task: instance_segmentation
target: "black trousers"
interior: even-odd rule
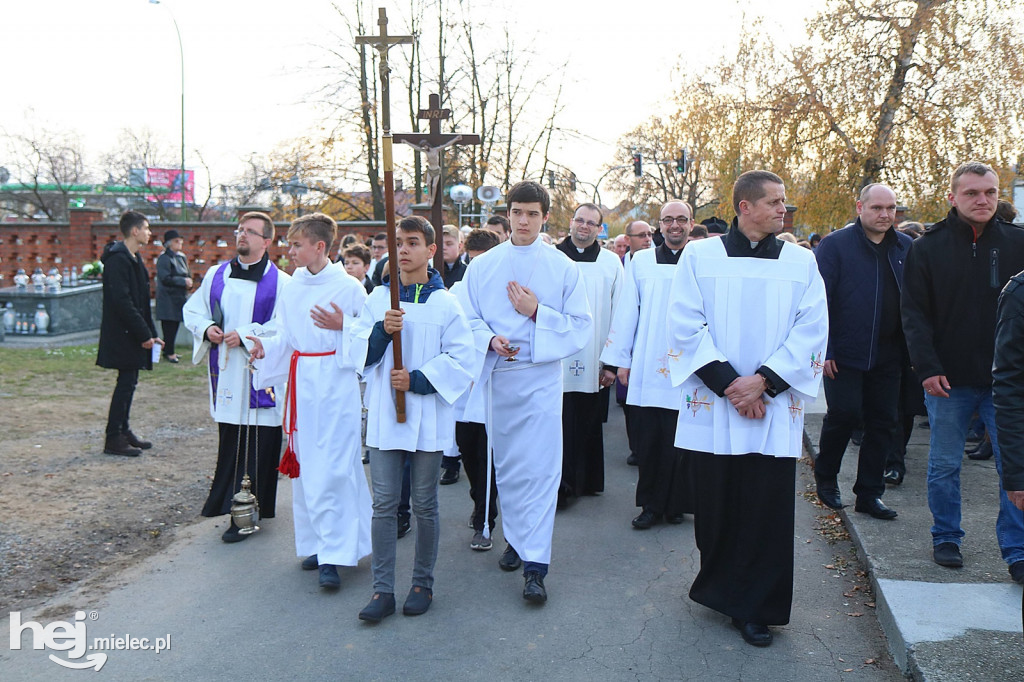
[[[180,321],[168,320],[160,320],[163,334],[163,339],[165,344],[162,352],[165,357],[169,357],[175,354],[175,341],[178,331],[180,325]]]
[[[862,420],[864,433],[859,453],[857,476],[853,491],[857,497],[871,498],[881,497],[885,490],[883,476],[887,457],[899,446],[899,420],[898,413],[901,373],[901,361],[897,358],[892,361],[878,364],[867,372],[839,365],[835,380],[824,377],[824,386],[828,409],[824,418],[819,443],[819,453],[815,463],[815,474],[822,478],[834,478],[838,475],[852,432]]]
[[[109,409],[106,430],[106,437],[108,441],[130,430],[129,421],[131,407],[136,386],[138,381],[139,369],[119,369],[118,374]]]
[[[674,439],[679,411],[653,407],[629,406],[630,416],[636,440],[639,473],[636,495],[636,505],[647,511],[672,516],[694,512],[687,451],[674,447]]]
[[[456,441],[470,486],[470,496],[474,503],[473,526],[475,530],[482,531],[484,527],[485,499],[483,492],[486,488],[487,450],[487,437],[485,425],[477,423],[456,421],[455,430]],[[491,475],[489,528],[493,530],[498,511],[497,506],[497,491],[493,467]]]
[[[700,569],[688,593],[691,599],[730,617],[765,625],[784,625],[789,622],[792,602],[794,571],[795,458],[771,457],[757,454],[737,455],[716,455],[700,452],[688,452],[693,477],[695,501],[694,525],[695,541],[700,554]]]
[[[889,452],[886,460],[885,469],[892,469],[902,476],[906,474],[905,458],[906,454],[906,448],[912,435],[915,417],[927,415],[923,400],[924,392],[920,379],[909,364],[909,360],[905,359],[902,366],[902,374],[900,384],[899,411],[899,421],[902,432],[897,434],[902,437]]]
[[[608,392],[599,391],[595,393],[567,392],[563,394],[562,430],[563,444],[562,473],[560,488],[560,497],[576,497],[604,492],[604,455],[602,422],[607,410]]]

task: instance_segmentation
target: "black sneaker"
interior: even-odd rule
[[[499,566],[502,570],[510,572],[518,569],[521,567],[522,563],[521,559],[516,550],[508,543],[498,562]]]
[[[409,515],[401,514],[397,518],[397,538],[403,538],[411,531],[411,518]]]
[[[379,623],[386,617],[395,613],[395,598],[393,593],[382,593],[376,592],[369,603],[358,615],[358,619],[373,623]]]

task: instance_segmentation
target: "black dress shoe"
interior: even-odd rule
[[[636,529],[644,530],[649,529],[661,522],[661,515],[645,509],[637,516],[632,521],[632,526]]]
[[[732,623],[740,632],[745,642],[751,645],[761,647],[769,646],[773,640],[773,635],[767,626],[759,624],[742,621],[736,618],[732,618]]]
[[[638,466],[638,458],[635,454],[631,453],[627,458],[626,463],[631,466]]]
[[[884,520],[890,520],[895,519],[898,515],[896,511],[885,506],[879,498],[857,498],[855,505],[855,511],[868,514],[874,518]]]
[[[963,558],[959,546],[953,542],[943,542],[934,546],[933,551],[933,558],[936,564],[946,567],[953,568],[961,568],[963,565]]]
[[[886,470],[883,476],[883,479],[886,484],[898,486],[902,484],[904,478],[904,474],[900,473],[894,468],[891,468]]]
[[[968,454],[968,459],[976,461],[981,461],[990,459],[993,455],[993,450],[991,441],[984,441],[975,452]]]
[[[373,623],[379,623],[386,617],[395,613],[395,598],[393,593],[375,593],[369,603],[358,615],[358,619]]]
[[[308,570],[306,571],[316,570],[319,566],[317,553],[309,556],[301,562],[301,566],[302,570]]]
[[[523,598],[532,603],[537,604],[541,604],[545,603],[547,599],[547,595],[542,576],[538,572],[530,571],[525,574],[525,583],[523,593]]]
[[[684,522],[684,514],[679,514],[677,515],[665,515],[665,521],[670,524],[678,525]]]
[[[233,543],[240,542],[248,538],[252,534],[241,534],[240,529],[235,525],[232,519],[230,526],[222,535],[222,541],[226,543]]]
[[[124,435],[126,436],[128,444],[138,449],[145,450],[152,448],[152,442],[141,440],[137,437],[129,430]]]
[[[432,589],[420,586],[413,586],[408,595],[403,607],[403,614],[407,616],[414,616],[423,614],[428,610],[432,601]]]
[[[1024,584],[1024,560],[1013,562],[1007,567],[1013,581],[1019,584]]]
[[[411,518],[409,515],[401,514],[397,518],[397,538],[402,538],[410,532],[411,528]]]
[[[460,476],[460,472],[458,468],[444,468],[440,480],[440,485],[450,485],[458,482]]]
[[[319,565],[319,586],[326,589],[333,590],[340,588],[341,584],[340,578],[336,566],[328,564]]]
[[[844,506],[842,502],[837,480],[833,478],[820,477],[815,474],[817,496],[824,505],[834,510],[841,510]]]
[[[501,569],[509,572],[514,571],[520,568],[522,564],[521,559],[516,550],[508,543],[499,560],[498,564]]]
[[[126,434],[119,434],[117,437],[106,439],[104,447],[104,454],[134,457],[141,455],[141,450],[132,446],[128,441]]]

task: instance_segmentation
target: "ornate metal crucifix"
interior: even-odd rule
[[[440,96],[432,93],[429,97],[429,109],[419,109],[418,119],[429,121],[429,133],[400,133],[394,135],[394,142],[408,144],[425,153],[427,158],[427,177],[430,189],[431,213],[431,223],[435,228],[438,247],[434,257],[434,268],[444,275],[444,241],[440,230],[443,222],[442,205],[444,181],[443,158],[443,149],[454,144],[468,145],[481,143],[480,137],[475,134],[464,134],[456,133],[442,134],[440,128],[441,120],[451,118],[451,109],[440,108]]]
[[[387,32],[388,21],[385,8],[379,8],[378,24],[380,29],[380,35],[356,36],[356,44],[369,45],[378,51],[380,56],[379,71],[381,86],[381,98],[382,160],[384,183],[387,241],[390,256],[388,264],[390,280],[391,308],[396,310],[400,308],[399,293],[399,281],[396,236],[394,188],[394,171],[392,151],[392,134],[390,128],[390,99],[389,86],[391,70],[388,63],[388,51],[392,46],[402,44],[412,44],[416,38],[412,36],[389,36]],[[394,336],[392,343],[395,369],[402,369],[401,334]],[[405,423],[405,395],[403,391],[396,391],[396,416],[399,423]]]

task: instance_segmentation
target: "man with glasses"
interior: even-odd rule
[[[628,240],[629,247],[628,258],[630,261],[636,254],[636,253],[651,246],[652,228],[648,223],[642,220],[635,220],[628,224],[626,228],[625,234]]]
[[[597,236],[602,228],[603,212],[593,203],[584,203],[577,207],[570,224],[570,235],[555,247],[577,264],[593,318],[592,334],[586,346],[576,353],[562,360],[563,388],[562,419],[563,452],[561,481],[558,498],[559,508],[565,508],[571,499],[584,495],[594,495],[604,491],[604,471],[603,424],[607,416],[609,390],[615,379],[615,372],[602,368],[599,358],[609,332],[613,307],[622,283],[623,267],[614,254],[597,243]]]
[[[388,259],[388,246],[386,233],[381,232],[375,235],[371,242],[371,254],[373,259],[370,266],[371,280],[375,286],[380,285],[385,265]]]
[[[275,233],[273,221],[266,213],[250,212],[243,215],[236,230],[236,257],[225,263],[216,265],[207,272],[198,291],[189,298],[183,309],[184,324],[194,335],[193,363],[198,364],[206,358],[209,368],[210,413],[219,426],[218,460],[209,495],[202,511],[203,516],[217,516],[229,513],[233,495],[239,491],[243,474],[248,470],[261,518],[273,518],[275,514],[277,471],[281,451],[284,386],[255,391],[247,364],[251,344],[244,337],[265,335],[275,330],[277,296],[290,277],[275,266],[267,252]],[[245,539],[233,521],[221,537],[224,542],[237,542]],[[240,449],[245,451],[245,460],[241,460]]]
[[[892,189],[879,183],[864,187],[856,204],[857,221],[823,238],[816,252],[816,261],[827,292],[830,334],[824,365],[824,387],[828,408],[823,422],[814,472],[818,496],[824,505],[837,510],[843,508],[837,478],[852,432],[863,421],[863,439],[859,450],[857,476],[853,490],[856,496],[855,510],[883,520],[895,519],[898,514],[880,501],[885,489],[883,476],[887,454],[898,447],[898,404],[905,344],[900,317],[900,289],[902,285],[903,268],[912,240],[894,228],[897,199]]]
[[[674,446],[676,424],[681,396],[679,389],[672,386],[669,373],[668,335],[666,317],[671,282],[691,225],[692,210],[686,202],[674,200],[663,205],[661,212],[665,240],[661,246],[640,252],[627,269],[622,293],[616,307],[607,345],[601,357],[606,366],[615,366],[619,382],[627,386],[627,433],[630,437],[631,450],[637,453],[639,475],[635,502],[642,512],[631,521],[634,528],[644,531],[665,520],[676,525],[683,522],[683,513],[691,511],[684,453]]]

